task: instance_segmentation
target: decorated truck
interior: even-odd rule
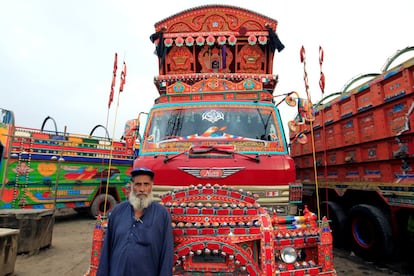
[[[89,135],[74,134],[58,131],[55,120],[51,117],[47,117],[39,129],[15,126],[14,112],[4,109],[0,109],[0,162],[1,166],[0,175],[0,209],[49,209],[72,208],[79,212],[88,211],[93,216],[111,210],[119,202],[126,198],[127,185],[129,181],[128,173],[131,168],[137,149],[135,132],[130,130],[134,128],[136,120],[128,121],[123,141],[114,141],[110,139],[106,128],[101,125],[95,126]],[[94,136],[94,132],[102,127],[105,131],[105,137]],[[53,123],[54,131],[45,130],[47,122]]]
[[[294,161],[289,155],[284,132],[274,93],[278,78],[273,72],[275,50],[281,51],[284,47],[276,33],[277,21],[263,15],[238,7],[223,5],[206,5],[183,11],[155,24],[155,33],[151,36],[158,58],[159,74],[154,80],[159,95],[148,115],[142,134],[140,153],[134,162],[134,167],[147,167],[156,172],[153,194],[161,197],[161,201],[171,213],[173,222],[174,242],[174,275],[337,275],[333,266],[332,237],[328,222],[318,219],[315,214],[302,206],[302,185],[296,182]],[[101,223],[97,223],[89,275],[94,275],[99,259],[99,251],[103,236]]]
[[[407,257],[412,255],[411,251],[414,244],[414,173],[413,169],[414,143],[413,129],[414,91],[414,57],[394,67],[390,67],[397,59],[401,60],[404,54],[411,51],[414,47],[407,47],[388,59],[381,73],[359,75],[346,84],[342,92],[329,95],[313,106],[313,115],[301,120],[295,119],[290,122],[291,154],[294,159],[297,170],[297,180],[304,184],[304,201],[312,208],[317,208],[316,193],[319,192],[321,213],[327,215],[331,223],[335,243],[339,246],[345,246],[364,258],[372,260],[388,259],[394,256]]]

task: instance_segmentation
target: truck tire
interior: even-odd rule
[[[389,221],[384,213],[378,208],[370,205],[360,204],[362,205],[357,205],[351,208],[349,214],[349,223],[351,248],[355,253],[357,255],[367,260],[382,260],[390,258],[394,252],[394,245],[392,237],[392,229]]]
[[[90,208],[90,214],[92,217],[96,217],[99,215],[104,213],[104,210],[106,210],[106,214],[109,214],[116,205],[117,203],[115,199],[112,195],[108,194],[109,195],[102,194],[98,194],[95,198]],[[106,209],[104,208],[105,206],[105,199],[107,196]]]
[[[341,205],[335,202],[331,201],[322,201],[320,207],[321,205],[321,213],[322,217],[325,216],[328,218],[333,237],[333,243],[336,248],[341,248],[345,245],[344,241],[345,241],[344,237],[346,221],[346,215],[344,210]]]

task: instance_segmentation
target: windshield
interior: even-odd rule
[[[159,108],[154,108],[151,113],[149,119],[142,149],[142,153],[172,151],[180,152],[196,145],[212,145],[221,144],[234,145],[235,150],[242,152],[271,152],[286,153],[286,145],[283,132],[280,125],[279,115],[273,105],[239,104],[216,104],[190,105],[184,105],[180,107],[170,105]]]

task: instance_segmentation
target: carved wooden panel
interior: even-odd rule
[[[194,72],[194,66],[193,61],[194,63],[193,55],[187,47],[172,47],[171,51],[168,54],[166,58],[166,62],[168,74],[175,73],[187,73]]]
[[[275,30],[277,26],[277,21],[261,14],[241,8],[222,5],[211,5],[187,10],[167,18],[155,24],[156,31],[159,31],[165,27],[168,33],[215,32],[217,31],[222,32],[239,32],[241,28],[245,31],[262,31],[266,24]]]
[[[255,73],[265,73],[265,55],[262,49],[257,45],[244,45],[240,50],[237,57],[237,72],[250,73],[248,72]]]
[[[212,47],[205,45],[198,55],[198,61],[201,66],[201,73],[206,73],[211,72],[215,73],[222,72],[226,72],[224,73],[230,72],[229,66],[233,60],[233,54],[228,47],[224,47],[218,46]]]

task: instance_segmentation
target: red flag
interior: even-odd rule
[[[303,45],[300,50],[300,59],[301,63],[304,63],[305,59],[305,49]]]
[[[305,88],[308,99],[310,99],[309,90],[308,77],[306,69],[306,58],[305,49],[303,45],[302,46],[300,50],[300,60],[302,64],[303,62],[304,74],[304,78]]]
[[[324,60],[324,52],[321,46],[319,46],[319,62],[321,67],[322,65],[322,64]]]
[[[122,92],[125,84],[125,81],[127,73],[127,69],[125,61],[123,63],[123,71],[121,73],[120,78],[121,80],[120,85],[119,92]]]
[[[319,84],[322,94],[324,93],[325,85],[325,76],[322,69],[322,66],[324,58],[324,52],[321,46],[319,46],[319,55],[320,73],[320,77]]]
[[[322,94],[324,93],[325,85],[325,76],[323,72],[321,70],[320,75],[319,85],[322,93]]]
[[[117,63],[117,53],[115,53],[114,63],[113,72],[113,76],[111,84],[111,88],[109,97],[108,108],[110,108],[110,106],[113,100],[114,93],[114,89],[116,82]]]

